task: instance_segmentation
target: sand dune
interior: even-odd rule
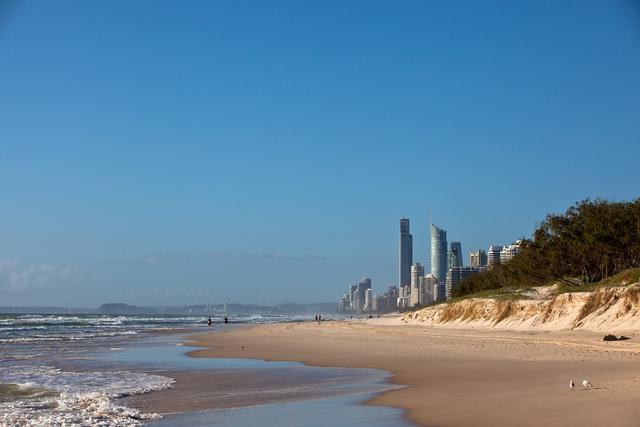
[[[516,330],[547,330],[580,329],[602,332],[637,330],[640,326],[640,283],[628,286],[605,288],[590,292],[581,292],[565,293],[555,296],[549,292],[543,292],[550,287],[534,289],[534,298],[515,300],[498,300],[490,298],[473,298],[430,307],[403,315],[403,321],[432,325],[446,324],[450,326],[460,326],[468,328],[492,328]]]

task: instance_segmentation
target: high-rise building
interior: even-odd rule
[[[479,250],[470,252],[470,266],[476,268],[481,267],[485,267],[487,264],[487,254],[484,250],[478,249]]]
[[[420,281],[424,274],[424,267],[419,263],[415,263],[411,268],[411,280],[410,301],[409,303],[410,307],[416,306],[420,304]]]
[[[447,275],[446,283],[445,288],[445,295],[447,300],[451,299],[451,295],[453,290],[458,287],[463,280],[471,276],[471,275],[479,272],[479,268],[469,267],[455,267],[450,269]]]
[[[447,271],[452,268],[459,267],[463,266],[462,254],[461,243],[459,242],[450,242],[450,248],[448,254]]]
[[[399,254],[399,286],[401,287],[410,286],[411,280],[410,273],[413,262],[412,251],[413,246],[412,235],[410,234],[409,219],[403,217],[400,221],[400,231]]]
[[[370,288],[365,291],[365,299],[364,310],[362,311],[369,312],[373,311],[373,290]]]
[[[436,281],[433,275],[428,274],[420,278],[420,292],[419,301],[420,305],[427,305],[432,303],[435,301],[434,296],[434,290],[433,288]]]
[[[409,307],[410,290],[410,286],[405,286],[399,288],[397,300],[397,309],[401,309]]]
[[[446,231],[433,224],[431,226],[431,273],[439,283],[445,283],[446,279],[447,265],[447,248]]]
[[[342,313],[357,314],[378,312],[379,313],[390,312],[395,311],[398,307],[399,292],[397,287],[393,285],[388,287],[388,291],[383,294],[375,294],[371,285],[371,279],[365,278],[357,284],[348,286],[348,289],[338,303],[338,311]],[[406,290],[407,296],[403,301],[403,307],[408,307],[410,286],[407,286],[401,290]]]
[[[489,249],[487,255],[488,261],[488,265],[491,266],[495,265],[500,263],[500,254],[503,248],[503,246],[499,245],[492,245]]]
[[[398,291],[398,287],[393,285],[389,285],[387,293],[384,294],[384,306],[385,311],[395,311],[397,308]]]
[[[384,303],[385,299],[383,295],[376,294],[373,298],[370,310],[372,312],[383,312],[387,309]]]
[[[350,301],[350,297],[349,292],[345,293],[341,299],[338,304],[338,312],[342,313],[346,312],[351,311]]]
[[[356,311],[357,288],[357,284],[354,284],[350,286],[350,301],[349,305],[351,311]]]
[[[366,293],[367,289],[371,289],[371,279],[365,277],[362,281],[357,284],[355,300],[355,305],[352,310],[357,313],[361,313],[365,311]]]
[[[433,302],[441,302],[446,300],[446,296],[445,289],[446,288],[445,283],[434,283],[433,288]]]
[[[520,247],[522,243],[522,240],[518,240],[510,245],[504,246],[500,252],[500,262],[505,263],[509,261],[516,255],[520,252]]]

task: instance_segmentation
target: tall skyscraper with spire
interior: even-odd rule
[[[444,284],[446,281],[447,265],[448,261],[447,256],[447,244],[446,231],[438,227],[434,224],[431,224],[431,273],[436,279],[438,284]]]
[[[412,235],[410,234],[409,219],[403,217],[400,221],[400,232],[399,255],[399,286],[402,287],[411,285],[411,267],[413,263],[412,251],[413,245]]]

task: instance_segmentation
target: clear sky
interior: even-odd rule
[[[600,197],[627,200],[640,196],[640,7],[635,1],[238,1],[2,1],[0,10],[0,305],[47,304],[93,306],[112,301],[142,304],[245,302],[262,304],[337,300],[348,284],[368,275],[377,291],[397,281],[398,218],[410,217],[416,261],[427,263],[429,205],[433,206],[434,222],[447,230],[449,240],[461,240],[463,252],[528,236],[547,212],[559,212],[580,199]]]

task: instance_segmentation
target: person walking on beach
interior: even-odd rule
[[[211,317],[209,317],[207,322],[208,324],[208,326],[212,326],[212,321]]]
[[[227,324],[229,323],[228,318],[226,315],[224,318],[224,323]]]

